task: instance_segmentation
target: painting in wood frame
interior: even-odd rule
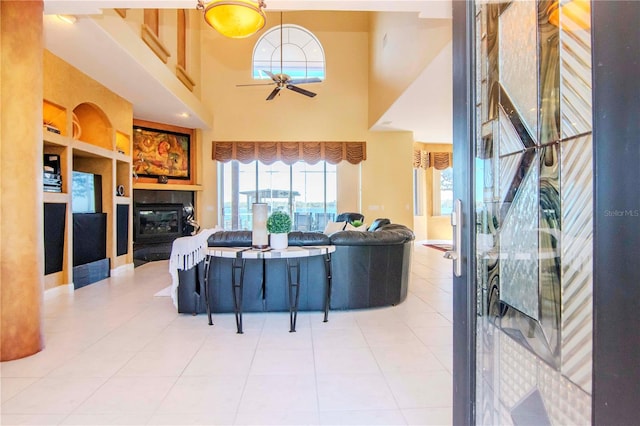
[[[177,184],[193,184],[195,180],[195,157],[196,147],[193,129],[139,120],[133,120],[133,143],[132,166],[135,182],[146,183],[154,183],[159,182]]]

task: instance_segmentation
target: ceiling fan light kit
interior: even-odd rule
[[[232,38],[247,38],[263,28],[266,22],[266,16],[263,9],[267,7],[263,0],[256,1],[244,0],[215,0],[205,4],[202,0],[198,0],[197,9],[203,11],[205,21],[222,35]]]

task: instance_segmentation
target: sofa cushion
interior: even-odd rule
[[[239,230],[235,231],[219,231],[211,235],[208,239],[208,247],[250,247],[252,244],[252,231],[242,231]]]
[[[334,233],[330,236],[331,244],[338,246],[346,246],[387,245],[402,244],[409,240],[408,235],[404,232],[399,232],[395,230],[389,230],[387,231],[381,230],[374,232],[369,232],[349,231],[345,230]]]
[[[330,245],[330,240],[328,236],[322,233],[318,232],[313,232],[293,231],[288,234],[288,244],[291,246],[304,246],[325,245]]]

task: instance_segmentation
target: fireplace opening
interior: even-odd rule
[[[190,235],[194,232],[193,219],[193,206],[195,202],[195,195],[193,191],[171,190],[149,190],[135,189],[133,196],[134,201],[133,212],[133,249],[134,265],[139,266],[150,261],[164,260],[169,259],[173,241],[180,237]]]
[[[183,204],[140,204],[135,206],[134,213],[135,220],[134,227],[134,242],[137,244],[147,244],[168,243],[179,237],[183,236]]]

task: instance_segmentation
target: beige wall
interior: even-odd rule
[[[69,108],[67,112],[70,117],[72,109],[83,103],[89,103],[96,106],[105,113],[112,128],[131,137],[133,110],[131,103],[111,91],[96,81],[81,72],[47,50],[43,51],[43,67],[44,75],[43,96],[45,100]]]
[[[217,225],[218,215],[216,163],[211,160],[212,141],[222,140],[367,141],[367,160],[358,167],[344,162],[338,166],[338,211],[362,211],[368,221],[381,217],[388,217],[396,223],[413,224],[411,153],[412,133],[373,133],[368,131],[371,122],[389,107],[440,49],[450,35],[450,20],[419,20],[416,14],[405,13],[329,12],[284,12],[284,23],[291,22],[309,29],[318,37],[324,48],[327,68],[326,81],[306,87],[319,95],[311,99],[287,90],[271,102],[264,100],[273,86],[239,87],[235,85],[251,83],[251,61],[253,48],[261,33],[280,24],[280,13],[267,12],[267,26],[258,36],[236,40],[223,37],[191,14],[188,19],[192,41],[188,54],[200,67],[197,71],[188,66],[189,73],[198,77],[197,92],[205,108],[213,113],[212,129],[197,130],[197,137],[202,150],[198,160],[198,181],[205,189],[197,193],[198,219],[203,227]],[[175,23],[174,11],[161,11],[160,39],[172,53],[168,66],[175,61],[175,40],[167,32]],[[142,10],[130,9],[127,14],[127,23],[139,31],[143,18]],[[387,48],[382,49],[381,39],[387,33]]]
[[[367,141],[368,158],[375,160],[375,148],[373,158],[367,123],[368,87],[368,17],[366,13],[291,12],[284,14],[284,23],[291,22],[309,29],[318,37],[325,51],[327,68],[326,80],[320,84],[305,86],[319,95],[313,99],[287,90],[270,102],[265,99],[274,86],[236,87],[237,84],[253,83],[251,76],[251,57],[257,37],[237,40],[222,37],[210,28],[203,26],[201,37],[202,67],[213,78],[203,79],[203,103],[214,112],[213,130],[202,130],[203,151],[202,182],[205,189],[199,196],[203,216],[199,220],[205,228],[217,224],[216,164],[211,159],[212,140],[264,141],[284,140],[295,141]],[[338,207],[339,211],[360,210],[359,197],[353,197],[359,186],[360,167],[343,162],[338,169]],[[269,13],[267,28],[279,25],[280,15]]]
[[[370,103],[368,109],[368,115],[369,125],[373,125],[424,69],[426,65],[434,59],[451,39],[451,19],[419,19],[417,13],[387,13],[377,12],[370,15],[370,43],[369,47],[370,57],[369,92]]]
[[[411,227],[413,222],[412,175],[412,155],[413,137],[411,132],[373,132],[369,134],[367,149],[367,159],[362,166],[362,212],[365,216],[365,220],[368,225],[376,218],[388,218],[393,223],[399,223]]]
[[[200,50],[201,46],[199,42],[201,27],[205,27],[210,28],[203,24],[202,13],[194,8],[187,10],[186,59],[186,70],[188,75],[195,83],[193,91],[194,95],[199,98],[201,95],[201,81]],[[170,70],[172,74],[176,74],[177,56],[177,10],[173,9],[159,9],[159,33],[158,38],[162,45],[170,54],[165,65]],[[144,9],[127,9],[126,12],[125,22],[133,31],[136,36],[140,36],[142,26],[144,22]],[[115,11],[105,9],[104,14],[115,15]]]

